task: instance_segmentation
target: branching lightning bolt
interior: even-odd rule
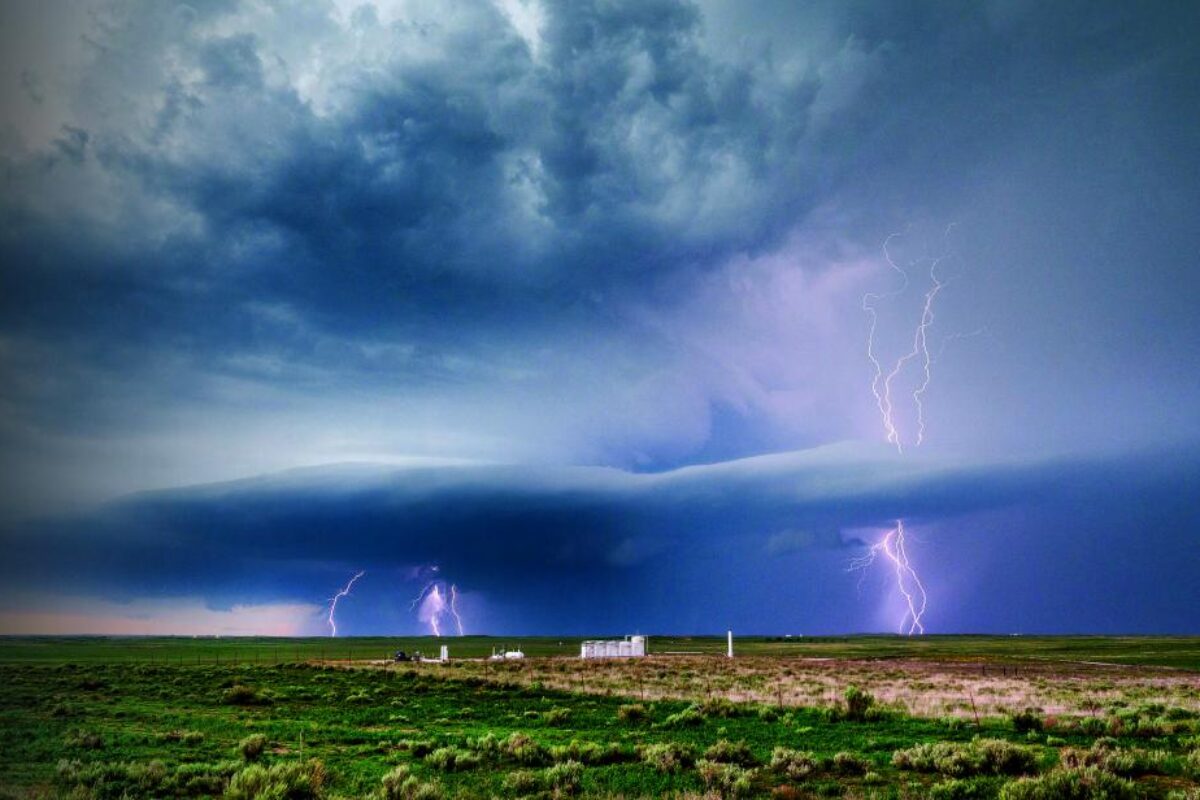
[[[932,380],[932,367],[937,359],[930,353],[930,330],[934,322],[936,301],[947,282],[939,273],[939,267],[949,255],[948,251],[935,258],[921,259],[906,264],[909,268],[928,260],[930,285],[924,295],[920,317],[913,331],[911,347],[897,359],[886,372],[876,348],[878,321],[877,305],[881,301],[897,297],[906,291],[910,282],[908,270],[896,263],[891,251],[892,241],[903,234],[892,234],[883,243],[883,254],[890,268],[903,278],[899,287],[889,292],[864,294],[861,307],[869,316],[870,322],[867,343],[867,356],[873,371],[871,389],[881,416],[887,441],[903,455],[905,442],[895,418],[893,391],[897,380],[911,363],[919,364],[922,375],[910,394],[916,414],[915,433],[911,438],[911,446],[918,447],[924,442],[926,431],[924,397]],[[850,570],[866,570],[882,554],[894,568],[897,589],[907,605],[900,626],[900,632],[912,635],[926,632],[922,621],[927,605],[927,592],[908,556],[904,520],[898,519],[895,526],[863,556],[851,562]],[[953,223],[946,228],[943,239],[948,239]],[[945,338],[941,343],[942,351],[950,337]]]
[[[945,254],[929,260],[930,288],[925,292],[921,315],[914,329],[911,348],[897,359],[886,374],[876,350],[876,335],[878,324],[877,302],[904,294],[909,284],[909,273],[893,259],[890,248],[891,242],[902,234],[892,234],[884,241],[883,252],[889,267],[903,277],[902,285],[893,291],[884,293],[868,293],[863,296],[862,307],[870,318],[867,346],[867,356],[873,368],[871,388],[880,413],[888,442],[896,447],[898,452],[903,453],[904,443],[894,416],[893,386],[896,380],[910,363],[917,361],[922,371],[921,381],[911,394],[917,416],[914,446],[921,446],[925,436],[925,418],[923,397],[932,379],[932,366],[935,361],[930,352],[929,332],[933,323],[936,300],[947,283],[938,275],[938,268],[949,255]],[[945,239],[954,226],[952,223],[946,230]]]
[[[870,324],[867,345],[867,355],[873,367],[874,372],[871,387],[884,424],[888,442],[895,444],[900,449],[899,437],[892,420],[892,409],[889,391],[880,391],[880,383],[883,379],[883,368],[875,352],[875,338],[878,321],[876,302],[898,296],[905,291],[909,283],[908,273],[895,263],[890,253],[889,247],[892,240],[901,234],[892,234],[884,242],[883,251],[889,266],[903,278],[899,288],[891,292],[883,293],[868,293],[863,296],[862,309],[870,315]]]
[[[448,614],[454,620],[456,634],[463,637],[465,629],[458,606],[458,591],[455,584],[446,584],[443,580],[435,579],[426,583],[410,604],[410,611],[419,611],[422,620],[430,626],[430,632],[437,637],[441,637],[443,617]],[[438,568],[434,567],[431,571],[436,572]]]
[[[330,599],[328,615],[328,623],[330,627],[330,637],[337,637],[337,628],[335,616],[338,603],[340,599],[348,595],[354,583],[364,575],[366,571],[360,571],[352,577],[346,585]]]
[[[896,520],[896,527],[888,531],[880,541],[870,547],[867,554],[851,561],[850,570],[865,570],[871,566],[881,554],[888,559],[894,569],[898,588],[905,601],[907,608],[905,614],[901,620],[899,631],[908,635],[923,634],[925,630],[922,621],[927,605],[927,595],[923,584],[911,563],[906,550],[906,533],[902,520]]]

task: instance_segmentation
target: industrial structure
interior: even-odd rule
[[[633,635],[621,640],[589,640],[581,643],[581,659],[596,658],[644,657],[647,653],[647,637],[639,635]]]
[[[488,660],[495,661],[519,660],[525,658],[525,653],[519,647],[516,649],[494,648]]]

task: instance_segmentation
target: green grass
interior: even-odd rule
[[[380,660],[399,649],[435,655],[440,644],[449,644],[454,658],[480,658],[500,646],[519,646],[531,657],[578,655],[581,637],[503,637],[469,636],[438,640],[432,637],[273,638],[269,637],[0,637],[0,662],[74,662],[251,663],[267,664],[306,660]],[[1032,662],[1080,662],[1167,667],[1200,672],[1200,637],[1133,636],[1125,637],[1077,636],[975,636],[935,635],[915,638],[879,635],[835,637],[738,637],[735,642],[738,655],[784,656],[851,659],[916,659],[1017,664]],[[653,653],[721,654],[725,649],[725,637],[650,636]]]
[[[836,709],[706,702],[705,693],[677,700],[637,699],[638,684],[608,693],[580,694],[546,688],[543,677],[567,670],[605,670],[573,659],[534,659],[523,665],[393,665],[386,668],[296,662],[294,658],[377,660],[396,648],[435,650],[431,640],[109,639],[28,638],[4,640],[0,657],[0,797],[194,797],[220,795],[265,797],[270,785],[291,787],[279,796],[379,797],[385,774],[404,767],[392,786],[437,785],[445,797],[515,797],[523,794],[566,795],[575,784],[583,796],[653,797],[712,789],[766,796],[776,789],[796,796],[907,797],[995,797],[1017,778],[1007,763],[1046,781],[1029,786],[1127,786],[1145,798],[1200,790],[1200,713],[1179,707],[1112,700],[1095,712],[1096,725],[1085,728],[1079,719],[1035,718],[1032,732],[1021,732],[1005,717],[947,720],[911,717],[875,703],[860,707],[852,720]],[[992,640],[945,636],[912,644],[882,636],[818,641],[741,641],[738,651],[758,654],[745,662],[796,669],[795,647],[820,657],[920,657],[993,664],[1016,660],[1093,660],[1097,652],[1131,655],[1127,640],[1022,640],[999,660],[986,654]],[[662,657],[624,667],[665,673],[698,665],[717,678],[742,668],[742,659]],[[577,652],[577,640],[513,639],[529,653]],[[719,639],[652,639],[658,650],[716,649]],[[449,643],[457,655],[486,654],[499,640],[476,637]],[[1153,640],[1171,660],[1186,659],[1188,640]],[[646,749],[662,764],[678,762],[664,746],[684,754],[678,770],[662,771],[640,757]],[[311,796],[296,787],[322,778],[308,762],[322,761],[324,784]],[[1096,671],[1096,691],[1112,692],[1111,671]],[[259,749],[257,773],[242,759]],[[991,740],[1007,741],[1020,750],[1005,750]],[[1200,697],[1200,682],[1183,689]],[[620,710],[636,703],[645,713]]]

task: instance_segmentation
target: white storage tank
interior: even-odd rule
[[[639,635],[633,635],[621,640],[588,640],[581,643],[580,657],[585,659],[594,658],[617,658],[644,657],[647,653],[647,637]]]

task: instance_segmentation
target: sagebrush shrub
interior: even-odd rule
[[[1010,716],[1010,720],[1015,730],[1020,733],[1035,732],[1039,732],[1043,730],[1045,722],[1041,714],[1041,710],[1034,708],[1027,708]]]
[[[518,796],[532,794],[541,790],[542,784],[541,780],[535,772],[528,770],[518,770],[507,774],[503,780],[502,785],[507,792]]]
[[[773,750],[770,765],[770,769],[792,780],[803,780],[819,770],[820,763],[813,753],[795,750],[783,747],[777,747]]]
[[[856,686],[852,685],[844,691],[845,709],[845,717],[850,720],[857,721],[865,721],[868,717],[868,712],[876,702],[874,696]]]
[[[929,800],[991,800],[995,795],[995,788],[989,783],[978,778],[970,779],[952,779],[933,785],[929,790]]]
[[[704,756],[706,760],[723,763],[735,764],[741,766],[752,766],[756,764],[757,760],[748,746],[743,742],[731,742],[722,738],[705,750]]]
[[[921,772],[931,772],[953,777],[964,777],[987,774],[1002,775],[1019,775],[1036,771],[1037,760],[1034,751],[1026,747],[1001,740],[977,739],[969,743],[944,742],[920,744],[912,748],[895,751],[892,758],[893,765],[900,769]]]
[[[230,781],[224,795],[226,800],[316,800],[322,797],[325,780],[325,770],[321,761],[312,760],[305,762],[287,762],[266,767],[256,764],[251,764],[235,774]]]
[[[676,742],[668,742],[659,744],[649,744],[639,747],[638,751],[642,761],[662,773],[671,773],[678,772],[693,765],[696,759],[695,750],[689,746]]]
[[[728,798],[744,797],[748,796],[753,792],[752,771],[732,764],[727,764],[705,760],[701,760],[696,763],[696,771],[707,790],[718,793],[721,797]]]
[[[424,781],[411,774],[410,768],[404,764],[396,767],[384,776],[381,781],[382,785],[380,790],[381,800],[440,800],[443,795],[440,785],[433,781]]]
[[[257,760],[261,756],[265,749],[267,742],[265,735],[261,734],[253,734],[242,739],[239,744],[239,750],[244,760],[249,762]]]
[[[867,772],[869,765],[867,761],[861,757],[853,753],[843,751],[835,754],[832,761],[832,766],[835,772],[845,775],[862,775]]]
[[[223,694],[221,700],[223,704],[244,706],[269,704],[269,699],[253,688],[245,685],[235,684],[227,689]]]
[[[632,704],[625,704],[618,707],[617,712],[617,719],[622,722],[629,724],[637,724],[646,721],[649,717],[649,713],[646,707],[642,704],[638,703]]]
[[[542,766],[551,761],[549,750],[526,734],[514,731],[503,743],[502,748],[504,753],[513,760],[519,763],[530,766]]]
[[[1129,781],[1094,767],[1077,769],[1058,769],[1038,777],[1024,778],[1011,782],[1001,788],[999,798],[1005,800],[1135,800],[1140,796],[1135,785]]]
[[[563,726],[569,722],[571,714],[570,710],[566,708],[554,708],[543,714],[544,723],[549,726]]]
[[[471,770],[479,766],[481,762],[480,756],[474,752],[453,746],[446,746],[434,750],[424,757],[425,762],[437,769],[447,772]]]
[[[582,778],[584,769],[583,765],[575,761],[568,761],[563,763],[554,765],[546,769],[543,774],[543,780],[545,785],[557,794],[566,794],[571,795],[579,792],[582,785]]]

